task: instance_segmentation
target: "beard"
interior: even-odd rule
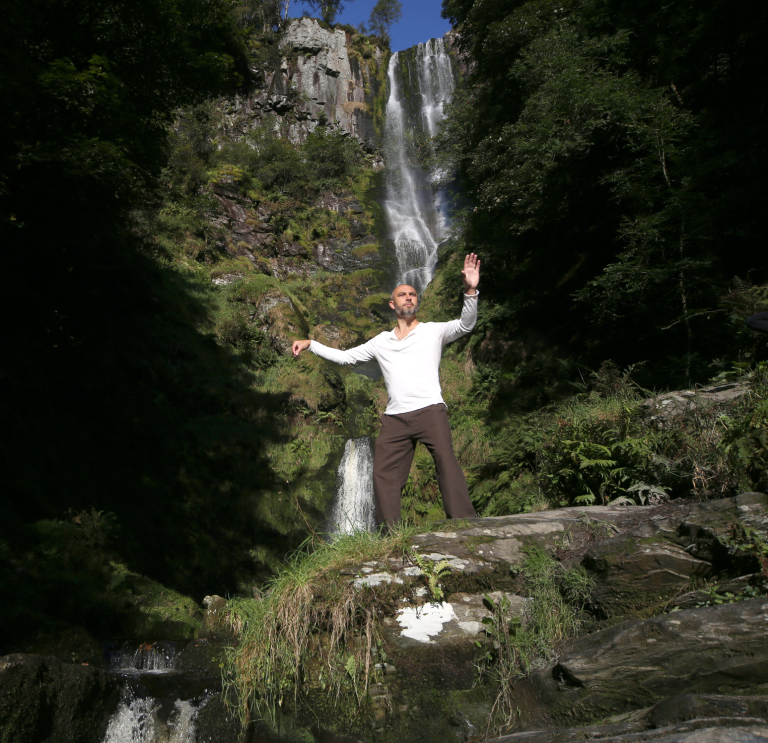
[[[396,311],[396,315],[399,317],[409,318],[414,316],[416,314],[418,307],[414,306],[412,307],[403,307]]]

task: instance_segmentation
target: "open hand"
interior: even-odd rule
[[[474,294],[480,279],[480,266],[481,262],[475,253],[471,253],[465,256],[464,267],[461,273],[464,285],[465,293],[470,294]]]

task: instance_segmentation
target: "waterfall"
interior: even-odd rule
[[[161,702],[151,697],[137,697],[130,690],[126,690],[116,712],[110,718],[103,743],[196,743],[196,716],[206,700],[199,705],[189,700],[176,700],[169,713],[164,714]]]
[[[175,643],[166,641],[161,641],[150,643],[142,643],[137,647],[128,642],[110,653],[110,667],[115,670],[127,672],[154,672],[161,673],[173,669],[177,649]]]
[[[211,697],[211,679],[175,668],[178,655],[178,644],[169,640],[152,642],[112,644],[106,651],[111,671],[123,681],[123,688],[120,702],[109,720],[103,743],[196,743],[196,722],[198,713]]]
[[[331,512],[330,521],[331,530],[337,534],[348,534],[358,531],[374,530],[375,526],[375,513],[372,476],[373,468],[373,453],[370,437],[360,437],[347,440],[343,456],[337,471],[336,493]]]
[[[455,87],[455,75],[452,60],[446,51],[443,39],[432,39],[410,51],[394,53],[388,66],[389,96],[386,109],[384,149],[386,163],[384,208],[391,237],[394,241],[398,266],[398,283],[408,283],[421,293],[433,278],[437,263],[438,244],[443,239],[447,226],[447,212],[444,196],[433,192],[434,174],[427,173],[417,162],[418,139],[434,136],[443,114],[443,106],[449,99]]]

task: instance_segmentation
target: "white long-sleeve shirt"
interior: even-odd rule
[[[465,296],[461,317],[454,321],[437,323],[433,322],[419,323],[403,340],[398,340],[394,330],[383,332],[364,344],[345,351],[328,347],[313,340],[309,348],[314,354],[341,365],[352,365],[376,359],[382,371],[389,398],[386,414],[391,415],[405,413],[444,402],[441,391],[439,368],[443,348],[449,343],[470,332],[476,325],[478,294]]]

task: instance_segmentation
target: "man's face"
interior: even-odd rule
[[[416,290],[412,287],[408,285],[400,285],[393,290],[390,306],[395,312],[398,317],[411,317],[415,315],[418,307],[418,298]]]

